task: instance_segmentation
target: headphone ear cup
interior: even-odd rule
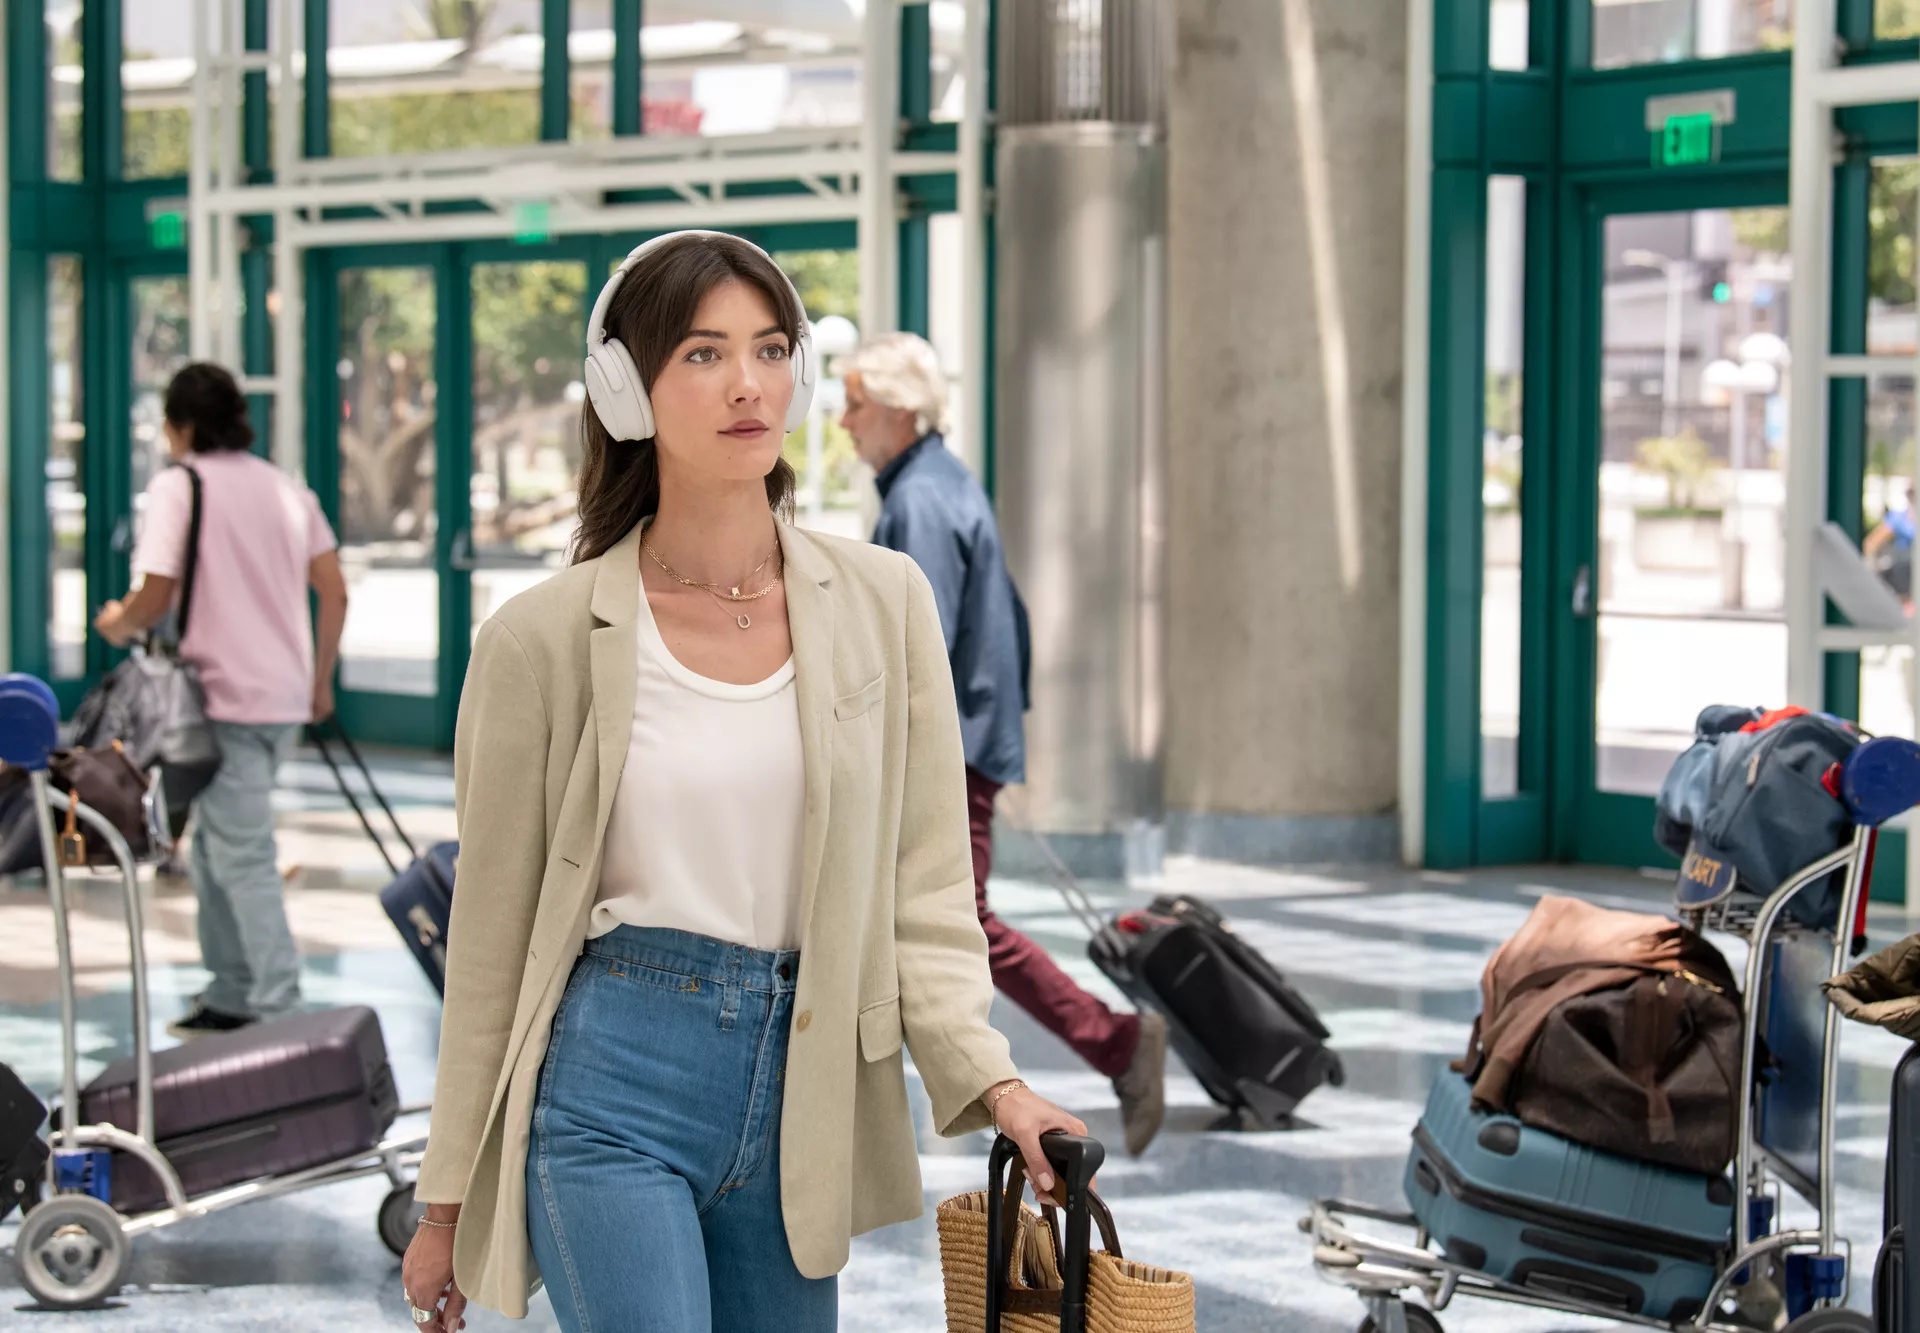
[[[611,338],[602,342],[589,354],[585,366],[584,377],[590,400],[603,425],[614,439],[620,441],[640,441],[653,437],[654,426],[650,402],[646,394],[636,365],[622,343]]]
[[[815,376],[811,339],[803,335],[789,360],[794,386],[785,422],[786,432],[791,433],[805,424],[814,394]]]

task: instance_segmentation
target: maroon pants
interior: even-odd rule
[[[991,865],[994,801],[1001,786],[968,767],[967,776],[972,853],[978,915],[988,942],[991,971],[995,987],[1068,1045],[1089,1065],[1110,1078],[1118,1077],[1129,1065],[1138,1041],[1140,1023],[1136,1014],[1117,1014],[1071,979],[1035,941],[998,919],[987,904],[986,887]]]

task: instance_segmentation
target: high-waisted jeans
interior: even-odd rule
[[[528,1223],[532,1249],[561,1326],[568,1333],[829,1333],[837,1324],[837,1279],[805,1279],[795,1267],[781,1215],[779,1142],[785,1062],[799,957],[796,952],[765,952],[678,931],[623,926],[590,942],[576,963],[553,1025],[533,1115],[527,1166]]]

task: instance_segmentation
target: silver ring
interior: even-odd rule
[[[408,1302],[413,1322],[418,1325],[423,1325],[435,1318],[435,1311],[418,1307],[413,1305],[409,1295]]]

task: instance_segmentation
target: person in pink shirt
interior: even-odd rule
[[[293,1010],[300,1002],[299,957],[289,928],[277,858],[271,795],[278,766],[303,722],[322,720],[333,712],[332,680],[348,601],[334,535],[313,492],[255,454],[245,398],[230,372],[198,362],[177,373],[164,396],[165,431],[174,463],[147,487],[143,528],[133,557],[134,591],[102,608],[94,626],[109,642],[123,646],[160,623],[173,608],[185,572],[195,477],[201,489],[201,520],[191,612],[180,655],[198,668],[222,759],[217,775],[197,799],[191,863],[203,961],[213,978],[190,1012],[167,1029],[181,1038],[234,1029]],[[309,614],[308,589],[318,595],[318,635]]]

